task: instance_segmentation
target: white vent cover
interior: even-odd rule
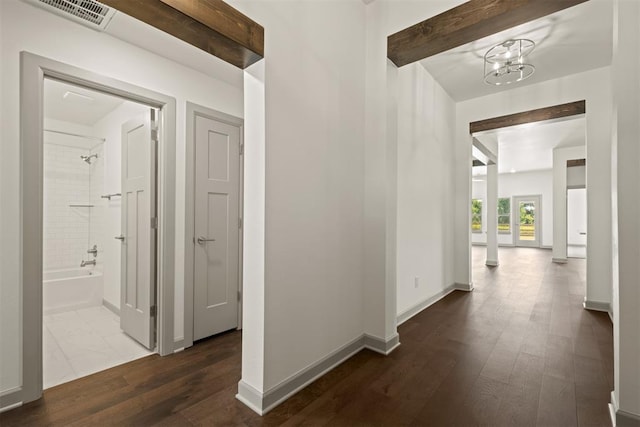
[[[104,31],[114,15],[116,10],[94,0],[24,0],[27,2],[64,17],[99,31]]]

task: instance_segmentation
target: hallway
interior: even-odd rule
[[[152,356],[47,390],[42,400],[0,415],[1,425],[154,425],[351,425],[358,424],[395,425],[538,425],[543,426],[610,425],[607,405],[613,385],[612,326],[607,314],[582,310],[585,261],[572,259],[565,265],[552,264],[550,251],[518,248],[500,248],[500,267],[491,269],[484,266],[484,248],[474,247],[473,252],[473,272],[476,289],[471,293],[455,292],[400,326],[399,331],[402,345],[387,358],[369,351],[362,351],[261,418],[234,398],[240,376],[240,332],[232,332],[202,342],[183,352],[163,358]]]

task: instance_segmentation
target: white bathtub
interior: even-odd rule
[[[43,311],[45,315],[52,314],[84,308],[102,305],[103,293],[103,280],[102,273],[98,271],[81,268],[73,268],[71,269],[45,271],[43,275]]]

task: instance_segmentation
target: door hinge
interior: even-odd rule
[[[241,143],[239,149],[239,154],[242,155],[244,154],[244,145],[245,144]]]
[[[238,218],[238,228],[241,229],[242,229],[243,225],[243,221],[242,218]]]
[[[153,217],[152,219],[151,217],[151,228],[153,229],[157,229],[158,227],[158,219],[157,217]]]
[[[240,289],[237,293],[237,297],[239,302],[243,301],[242,300],[242,295]]]
[[[158,306],[154,305],[150,307],[150,316],[155,317],[157,316],[157,307]]]
[[[158,130],[156,129],[152,129],[151,132],[151,137],[152,141],[153,141],[157,143],[159,141],[158,136]]]

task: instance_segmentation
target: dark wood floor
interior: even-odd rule
[[[234,398],[240,376],[240,332],[232,332],[200,343],[184,352],[163,358],[152,356],[47,390],[41,400],[0,415],[0,425],[133,425],[332,425],[477,425],[534,426],[610,425],[607,406],[613,385],[612,327],[607,314],[583,310],[581,305],[584,295],[584,260],[572,260],[566,265],[552,265],[550,251],[530,249],[500,249],[501,267],[490,269],[483,266],[482,249],[474,248],[474,293],[455,292],[399,327],[401,346],[387,358],[364,350],[263,417],[259,417]]]

